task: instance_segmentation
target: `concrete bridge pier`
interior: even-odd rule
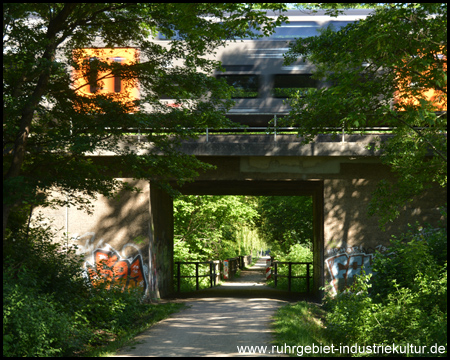
[[[148,295],[152,298],[160,298],[165,297],[173,291],[173,203],[173,199],[163,190],[159,188],[155,182],[151,181],[149,185],[150,186],[149,217],[149,289]]]

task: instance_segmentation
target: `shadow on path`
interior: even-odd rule
[[[285,301],[266,299],[247,299],[212,298],[186,302],[187,308],[160,322],[135,338],[139,343],[133,346],[124,348],[118,352],[116,356],[181,356],[185,357],[198,356],[241,356],[238,347],[253,346],[267,346],[265,353],[257,353],[252,355],[263,356],[271,356],[271,343],[273,339],[270,327],[273,315],[278,307],[285,305]]]
[[[284,356],[276,353],[272,355],[272,343],[273,339],[271,328],[272,318],[276,310],[290,301],[299,301],[290,293],[269,288],[265,284],[265,258],[261,258],[251,269],[242,271],[241,276],[216,288],[183,294],[173,300],[183,302],[187,305],[185,309],[160,322],[136,337],[137,344],[121,349],[116,356],[185,356],[240,356],[245,355],[239,351],[240,347],[251,346],[261,346],[260,351],[253,354],[245,354],[256,356]]]

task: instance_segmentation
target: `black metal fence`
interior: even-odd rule
[[[220,264],[222,269],[222,275],[223,273],[223,261],[217,261],[191,262],[175,262],[177,269],[176,277],[177,281],[177,293],[181,292],[181,279],[191,278],[195,278],[195,284],[196,290],[199,290],[200,284],[200,278],[210,277],[209,286],[210,287],[216,286],[220,273],[219,268]],[[252,260],[251,254],[246,256],[239,256],[235,258],[226,259],[228,262],[228,279],[232,279],[235,275],[238,270],[242,269],[251,264]],[[195,265],[195,275],[181,275],[181,265]],[[200,264],[209,264],[209,269],[206,273],[200,274]]]
[[[216,286],[216,277],[218,274],[216,271],[217,265],[220,263],[217,261],[207,261],[203,262],[174,262],[177,266],[177,292],[179,293],[181,290],[181,278],[196,278],[196,290],[199,290],[199,279],[205,277],[210,277],[210,287]],[[195,265],[195,275],[187,276],[181,276],[181,264],[191,265]],[[209,272],[206,274],[199,274],[199,264],[209,264]]]
[[[311,293],[312,274],[311,276],[310,266],[314,264],[311,262],[290,262],[272,261],[274,271],[273,272],[274,284],[276,288],[278,284],[278,278],[288,278],[288,291],[292,291],[292,279],[306,279],[306,285],[307,293]],[[306,265],[306,275],[302,276],[292,276],[292,265],[295,264]],[[284,275],[278,274],[278,269],[279,265],[285,265],[286,263],[288,266],[288,275]]]

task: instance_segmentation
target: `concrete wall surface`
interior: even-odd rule
[[[440,217],[436,204],[446,203],[446,192],[441,189],[431,189],[406,208],[401,217],[387,227],[385,233],[379,229],[377,219],[368,216],[367,207],[372,193],[381,179],[395,179],[389,168],[381,164],[378,157],[296,156],[199,156],[201,160],[215,165],[216,169],[199,175],[197,181],[187,184],[180,189],[183,194],[214,195],[257,195],[312,196],[314,205],[314,288],[317,294],[320,287],[329,283],[333,292],[351,284],[354,275],[359,274],[363,265],[369,271],[376,250],[386,251],[391,235],[406,231],[408,223],[425,222],[436,224]],[[173,200],[153,182],[122,179],[141,189],[141,193],[122,193],[118,199],[99,198],[94,204],[94,213],[90,215],[72,208],[61,208],[57,210],[44,210],[44,214],[55,219],[55,226],[69,234],[69,242],[79,246],[79,252],[85,255],[84,267],[88,270],[103,260],[107,265],[103,272],[103,276],[110,276],[114,270],[124,286],[139,286],[151,297],[164,297],[173,292]]]

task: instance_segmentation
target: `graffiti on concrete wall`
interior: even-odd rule
[[[145,292],[147,288],[147,284],[143,269],[143,263],[142,256],[138,255],[133,259],[125,259],[121,258],[118,252],[112,248],[108,249],[96,249],[93,255],[95,260],[93,265],[87,261],[85,265],[91,279],[94,279],[97,275],[95,269],[97,265],[99,275],[105,280],[111,281],[111,284],[122,286],[122,289],[129,288],[140,288]]]
[[[132,243],[125,244],[119,252],[101,239],[94,245],[95,237],[95,233],[89,232],[80,236],[75,235],[71,238],[79,243],[77,251],[78,254],[84,254],[86,259],[84,266],[92,281],[98,276],[103,280],[111,281],[111,283],[122,287],[122,289],[129,288],[140,288],[145,292],[148,287],[147,279],[148,277],[148,268],[144,263],[142,254],[136,245]],[[124,256],[124,250],[130,247],[134,248],[131,250],[132,256]]]
[[[342,290],[348,287],[353,283],[354,277],[360,274],[363,269],[366,274],[372,273],[372,266],[373,254],[375,250],[383,252],[387,249],[384,246],[380,245],[373,249],[367,249],[359,246],[335,248],[328,251],[328,255],[332,255],[324,260],[325,261],[331,280],[332,291],[336,294],[338,290]]]

